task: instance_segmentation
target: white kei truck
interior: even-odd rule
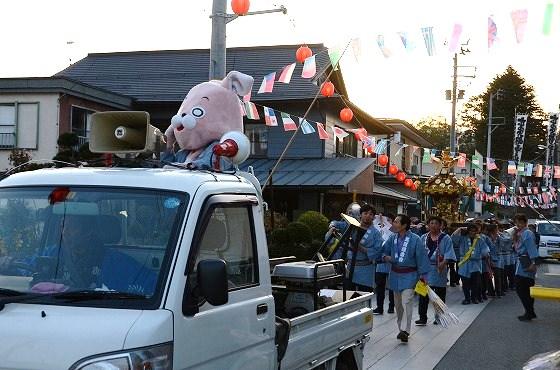
[[[336,261],[270,263],[263,219],[264,205],[256,177],[247,172],[224,173],[173,168],[128,168],[124,167],[88,167],[43,169],[14,174],[0,181],[0,369],[20,370],[179,369],[362,369],[363,350],[372,328],[372,294],[355,294],[347,299],[331,284],[329,290],[317,283],[337,276]]]

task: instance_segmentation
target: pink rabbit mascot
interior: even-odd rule
[[[216,80],[202,83],[193,87],[186,96],[177,113],[171,120],[171,124],[165,132],[167,148],[161,159],[168,162],[181,163],[192,169],[217,170],[228,170],[241,163],[249,157],[250,145],[249,140],[243,133],[243,118],[239,96],[244,96],[251,91],[253,80],[251,76],[232,70],[221,82]],[[177,152],[175,143],[179,147]]]

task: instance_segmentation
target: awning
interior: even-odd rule
[[[288,159],[282,160],[272,176],[272,185],[275,187],[281,187],[344,188],[354,179],[371,166],[373,165],[375,159],[369,158],[324,158],[322,159]],[[261,185],[264,185],[270,171],[276,163],[276,159],[249,159],[240,166],[242,170],[247,171],[249,167],[253,168],[254,173]]]
[[[377,195],[405,201],[416,201],[416,198],[411,197],[403,193],[398,192],[389,188],[377,184],[373,184],[373,193]]]

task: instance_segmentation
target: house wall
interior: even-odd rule
[[[16,122],[16,130],[17,134],[16,147],[19,147],[18,143],[26,143],[25,147],[36,147],[33,149],[29,149],[29,153],[33,159],[52,159],[57,152],[57,147],[56,143],[58,136],[58,93],[30,94],[18,93],[16,94],[0,94],[0,103],[18,103],[19,108],[16,113],[19,116]],[[11,167],[9,160],[11,149],[0,149],[0,171]],[[29,108],[33,106],[28,103],[38,103],[37,108],[38,120],[34,112],[29,112]]]
[[[108,106],[70,95],[66,94],[62,94],[60,100],[60,114],[59,123],[60,127],[59,131],[62,133],[71,132],[71,116],[72,106],[76,106],[80,107],[85,108],[92,111],[99,112],[117,110],[117,109]]]

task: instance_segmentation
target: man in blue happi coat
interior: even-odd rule
[[[421,241],[426,250],[430,264],[430,269],[427,282],[431,289],[445,302],[446,298],[447,272],[447,268],[448,262],[456,260],[451,238],[446,234],[442,232],[442,219],[437,216],[431,216],[427,220],[429,231],[421,237]],[[415,321],[417,326],[425,326],[427,322],[427,314],[429,299],[427,296],[420,296],[418,310],[419,320]],[[434,324],[438,325],[438,318],[436,313]]]
[[[356,255],[355,266],[352,281],[355,289],[361,291],[373,291],[374,283],[374,262],[381,256],[382,250],[382,238],[380,233],[373,224],[373,220],[375,215],[375,211],[372,206],[368,204],[363,204],[360,209],[360,219],[361,227],[366,230],[359,242],[356,248]],[[348,254],[348,261],[352,261],[352,249]],[[357,231],[355,231],[352,237],[357,238]]]
[[[459,272],[462,282],[464,297],[462,304],[466,305],[472,303],[480,303],[480,298],[482,263],[481,261],[483,257],[488,256],[489,252],[488,245],[479,237],[479,229],[477,225],[472,223],[465,227],[458,228],[453,234],[452,239],[459,247],[460,254],[459,267]]]
[[[376,262],[375,279],[375,283],[376,285],[375,290],[377,307],[373,311],[373,315],[382,315],[384,311],[385,292],[389,273],[391,269],[391,264],[384,262],[380,259]],[[389,236],[393,234],[392,227],[392,223],[394,219],[394,215],[388,214],[386,217],[379,213],[374,220],[374,226],[380,231],[383,241],[387,240]],[[391,314],[394,313],[394,296],[393,291],[389,289],[388,295],[389,297],[389,304],[387,312]]]
[[[409,216],[401,214],[397,216],[393,222],[393,230],[395,233],[391,235],[383,245],[383,261],[391,263],[391,270],[389,274],[389,288],[393,290],[395,301],[395,306],[397,313],[397,322],[399,330],[397,338],[406,343],[410,334],[413,306],[414,288],[419,278],[426,281],[430,266],[426,250],[420,239],[420,237],[410,231],[411,222]],[[406,324],[403,328],[402,321],[404,312],[406,315]]]
[[[516,291],[525,309],[525,313],[517,318],[521,321],[529,321],[537,317],[534,311],[534,300],[530,295],[530,287],[535,285],[536,267],[536,260],[538,256],[538,252],[535,241],[535,235],[527,226],[528,220],[526,215],[522,214],[518,214],[513,218],[516,225],[514,237],[514,246],[517,256],[517,260],[515,272],[515,281]]]

